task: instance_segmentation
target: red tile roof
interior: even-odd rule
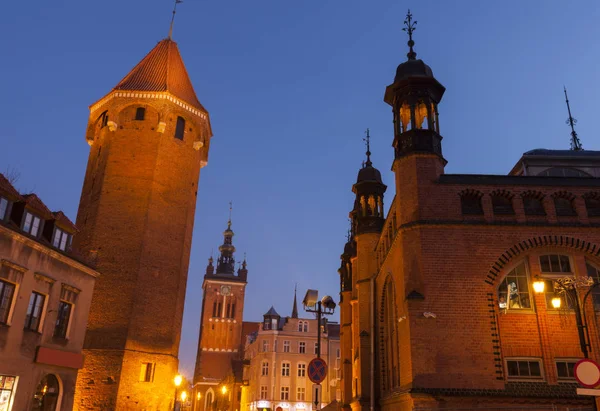
[[[33,210],[38,212],[43,219],[46,220],[53,219],[54,215],[39,198],[37,195],[32,193],[33,194],[28,194],[21,196],[24,198],[27,205],[29,207]]]
[[[4,175],[0,173],[0,193],[8,197],[13,201],[23,201],[23,199],[19,193]]]
[[[168,91],[176,97],[205,112],[206,111],[199,101],[196,95],[176,43],[169,39],[164,39],[157,44],[121,81],[114,89],[118,90],[141,91]]]
[[[59,212],[54,212],[52,213],[57,223],[63,227],[65,229],[71,232],[72,233],[76,233],[74,232],[78,231],[76,227],[72,221],[61,211],[57,211]]]

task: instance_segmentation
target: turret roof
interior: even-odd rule
[[[114,90],[169,92],[176,97],[205,112],[207,112],[199,101],[194,90],[176,43],[172,40],[167,38],[159,42],[116,86]]]

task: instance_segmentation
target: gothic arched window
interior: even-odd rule
[[[507,274],[498,287],[498,303],[500,309],[506,309],[510,310],[515,309],[532,309],[531,301],[529,281],[526,269],[525,262],[522,262]]]
[[[382,339],[382,355],[381,359],[382,365],[381,369],[382,375],[382,388],[384,392],[400,386],[399,373],[399,343],[397,325],[397,316],[396,309],[394,283],[389,279],[384,287],[383,294],[381,323]]]

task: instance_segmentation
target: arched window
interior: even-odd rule
[[[512,195],[508,192],[504,190],[499,190],[491,193],[492,205],[494,214],[501,215],[514,215],[514,211],[512,203]]]
[[[538,215],[542,216],[546,215],[542,202],[543,196],[542,194],[537,192],[529,191],[530,192],[523,193],[522,196],[524,208],[525,215]]]
[[[588,217],[600,217],[600,195],[597,193],[589,193],[584,197],[587,211]]]
[[[467,215],[483,215],[483,210],[481,201],[482,193],[478,191],[472,190],[466,190],[460,193],[462,214]]]
[[[185,121],[186,120],[179,116],[177,118],[175,134],[174,136],[176,139],[183,140],[184,138],[185,125]]]
[[[515,309],[531,309],[531,303],[529,282],[526,270],[525,263],[522,262],[507,274],[498,287],[498,303],[500,309],[506,309],[510,310]]]
[[[308,332],[308,321],[305,321],[303,324],[303,332]]]
[[[303,321],[299,321],[298,324],[298,331],[301,332],[303,331]]]
[[[401,106],[399,115],[400,119],[400,132],[402,133],[407,131],[411,129],[411,112],[410,107],[405,101]]]
[[[427,107],[421,100],[417,105],[415,109],[416,128],[419,129],[428,128],[428,123],[424,128],[423,126],[428,117]]]
[[[399,386],[400,385],[399,376],[399,344],[397,328],[397,317],[395,299],[395,292],[393,282],[389,279],[384,287],[383,294],[381,323],[382,339],[382,365],[381,369],[383,382],[382,387],[384,392]]]
[[[554,203],[556,211],[556,216],[577,216],[576,212],[573,206],[573,196],[567,193],[561,192],[554,195]]]
[[[204,409],[207,411],[212,411],[213,409],[214,402],[213,397],[213,393],[210,389],[209,391],[207,391],[205,399],[205,405]]]
[[[593,177],[590,175],[580,170],[572,168],[560,167],[554,167],[546,170],[536,175],[539,175],[537,176],[554,177]]]
[[[31,410],[34,411],[52,411],[56,410],[61,395],[60,390],[59,382],[56,376],[52,374],[47,374],[40,382],[37,387],[33,400]]]

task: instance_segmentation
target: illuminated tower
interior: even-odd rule
[[[84,349],[86,358],[84,368],[79,374],[74,408],[111,410],[140,409],[145,410],[170,409],[173,399],[173,378],[178,370],[178,354],[200,168],[207,164],[210,139],[212,135],[208,114],[197,98],[176,44],[170,37],[161,41],[104,97],[91,106],[86,138],[91,147],[76,223],[80,231],[75,240],[75,246],[83,255],[94,259],[101,276],[95,287]]]
[[[235,261],[234,256],[235,248],[232,241],[234,233],[231,229],[231,218],[225,231],[223,244],[219,247],[220,255],[217,260],[216,272],[211,256],[204,277],[200,332],[194,379],[194,387],[193,398],[197,399],[200,393],[200,399],[197,405],[197,411],[211,410],[226,404],[214,402],[225,400],[230,409],[239,408],[240,379],[241,375],[243,344],[243,310],[248,271],[245,258],[236,273],[234,269]],[[218,385],[221,381],[229,387],[226,396],[218,392]]]

